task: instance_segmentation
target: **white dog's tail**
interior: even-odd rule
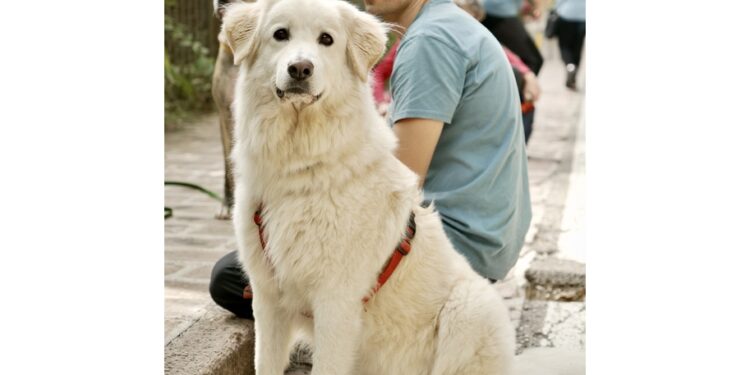
[[[559,348],[529,348],[516,357],[515,370],[515,375],[585,375],[585,353],[582,351],[577,351]]]

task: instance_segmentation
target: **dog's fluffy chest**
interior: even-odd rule
[[[293,180],[278,178],[274,181],[265,181],[267,185],[255,185],[262,193],[258,199],[263,205],[262,219],[266,244],[266,256],[273,268],[275,283],[283,294],[305,296],[307,291],[322,288],[340,283],[352,283],[350,271],[357,272],[362,283],[361,293],[363,297],[373,285],[378,272],[398,242],[408,217],[411,198],[408,194],[396,192],[377,175],[365,177],[352,172],[332,169],[320,169],[303,176],[295,175]],[[337,176],[326,176],[326,173],[337,173]],[[349,178],[342,177],[343,173],[349,173]],[[394,210],[382,209],[392,205]],[[332,183],[336,177],[341,180]]]

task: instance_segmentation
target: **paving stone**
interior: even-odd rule
[[[217,220],[216,215],[220,210],[220,204],[217,202],[209,206],[199,207],[191,206],[180,209],[175,209],[173,206],[173,217],[171,219],[185,223],[196,224],[202,224],[210,220]]]
[[[180,276],[187,278],[196,279],[201,279],[205,280],[210,279],[211,272],[215,263],[208,263],[199,266],[199,267],[194,268],[185,274]]]
[[[169,262],[165,262],[165,276],[167,276],[176,272],[181,269],[182,269],[183,266],[178,264],[173,263],[168,261]]]
[[[165,233],[168,234],[179,234],[186,231],[189,227],[189,225],[188,224],[172,221],[165,223]]]
[[[228,243],[227,246],[220,246],[215,248],[209,249],[181,248],[173,248],[165,252],[165,256],[171,261],[178,262],[209,262],[213,264],[230,251],[226,247],[230,247]]]
[[[195,230],[196,233],[205,233],[225,237],[234,237],[234,228],[232,224],[231,220],[209,220],[198,224]]]
[[[226,243],[228,240],[227,236],[201,236],[197,235],[183,236],[165,235],[165,247],[178,247],[196,249],[212,249]]]
[[[180,289],[184,291],[190,291],[200,293],[202,294],[200,298],[196,298],[195,300],[206,301],[211,301],[209,293],[208,293],[210,281],[208,278],[204,279],[180,277],[178,276],[165,276],[165,287],[170,288]],[[192,315],[189,310],[185,310],[188,315]]]

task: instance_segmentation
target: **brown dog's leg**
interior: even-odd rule
[[[230,157],[233,138],[233,130],[234,124],[231,112],[231,106],[234,96],[234,88],[238,71],[237,67],[233,63],[233,56],[229,47],[222,43],[220,47],[214,71],[212,83],[212,95],[218,110],[219,115],[221,136],[225,166],[224,201],[222,205],[221,210],[216,217],[219,219],[226,220],[231,218],[231,211],[234,201],[234,181]]]

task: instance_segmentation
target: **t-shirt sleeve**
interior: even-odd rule
[[[450,123],[457,107],[462,93],[465,80],[467,60],[463,55],[434,38],[415,36],[414,38],[402,43],[398,49],[395,66],[391,79],[391,91],[393,100],[389,120],[390,125],[404,118],[424,118]]]

